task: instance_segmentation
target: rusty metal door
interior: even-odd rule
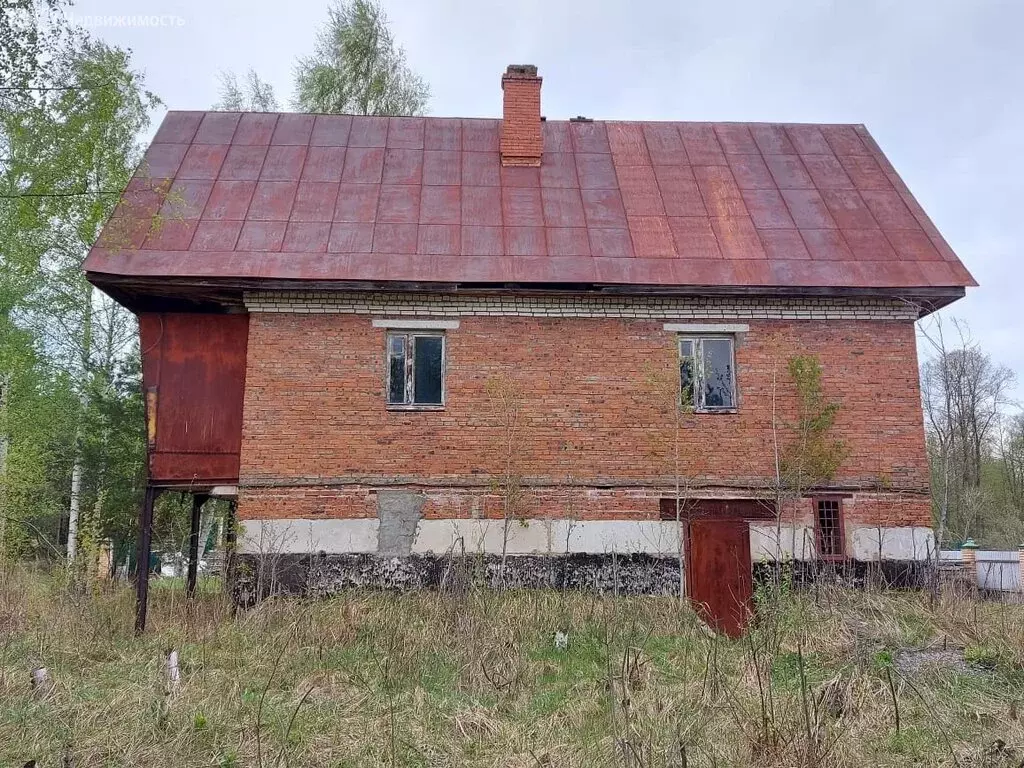
[[[691,520],[687,527],[685,560],[688,596],[697,612],[713,627],[731,637],[739,637],[746,628],[753,609],[753,586],[749,526],[745,519],[709,517]]]

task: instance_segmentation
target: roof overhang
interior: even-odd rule
[[[847,298],[886,298],[905,301],[919,307],[919,316],[925,316],[963,297],[966,293],[964,287],[900,287],[774,286],[668,285],[604,282],[529,281],[415,280],[391,280],[381,279],[347,280],[304,278],[221,277],[116,275],[99,271],[87,271],[89,281],[135,312],[172,311],[245,312],[244,294],[248,292],[285,291],[350,292],[378,291],[383,292],[501,294],[532,295],[549,294],[700,297]]]

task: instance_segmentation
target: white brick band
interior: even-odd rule
[[[451,330],[458,329],[460,324],[458,320],[445,320],[439,319],[435,320],[409,319],[379,319],[375,318],[372,322],[373,327],[395,329],[422,330]]]
[[[665,323],[664,330],[668,332],[689,333],[744,333],[749,331],[749,325],[733,323],[731,324],[693,323]]]
[[[283,291],[246,293],[245,300],[249,312],[376,315],[387,316],[452,317],[482,315],[505,316],[644,319],[655,320],[745,320],[749,319],[812,320],[841,320],[846,319],[915,321],[920,311],[915,304],[897,299],[874,298],[666,297],[627,296],[523,296],[503,294],[483,295],[350,292],[313,292]]]

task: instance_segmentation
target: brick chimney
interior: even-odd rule
[[[533,65],[509,65],[502,78],[503,100],[503,117],[500,140],[501,165],[506,166],[540,166],[543,147],[540,105],[540,95],[542,80],[537,74],[537,67]]]

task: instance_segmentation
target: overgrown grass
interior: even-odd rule
[[[0,765],[55,766],[738,766],[1018,766],[1024,758],[1024,726],[1015,715],[1024,697],[1024,608],[945,596],[933,608],[926,594],[868,593],[829,588],[795,595],[761,594],[759,623],[747,638],[735,642],[708,634],[691,611],[670,598],[612,598],[580,593],[471,591],[466,595],[353,593],[321,601],[275,600],[234,618],[229,602],[214,589],[202,589],[195,605],[187,605],[179,587],[152,591],[149,634],[139,640],[132,636],[133,595],[125,586],[77,593],[53,578],[8,565],[0,576]],[[905,666],[901,662],[908,648],[966,649],[966,661]],[[168,691],[165,661],[169,648],[181,654],[181,689]],[[30,670],[47,666],[56,686],[44,697],[30,690]],[[554,646],[555,630],[568,632],[568,648]]]

